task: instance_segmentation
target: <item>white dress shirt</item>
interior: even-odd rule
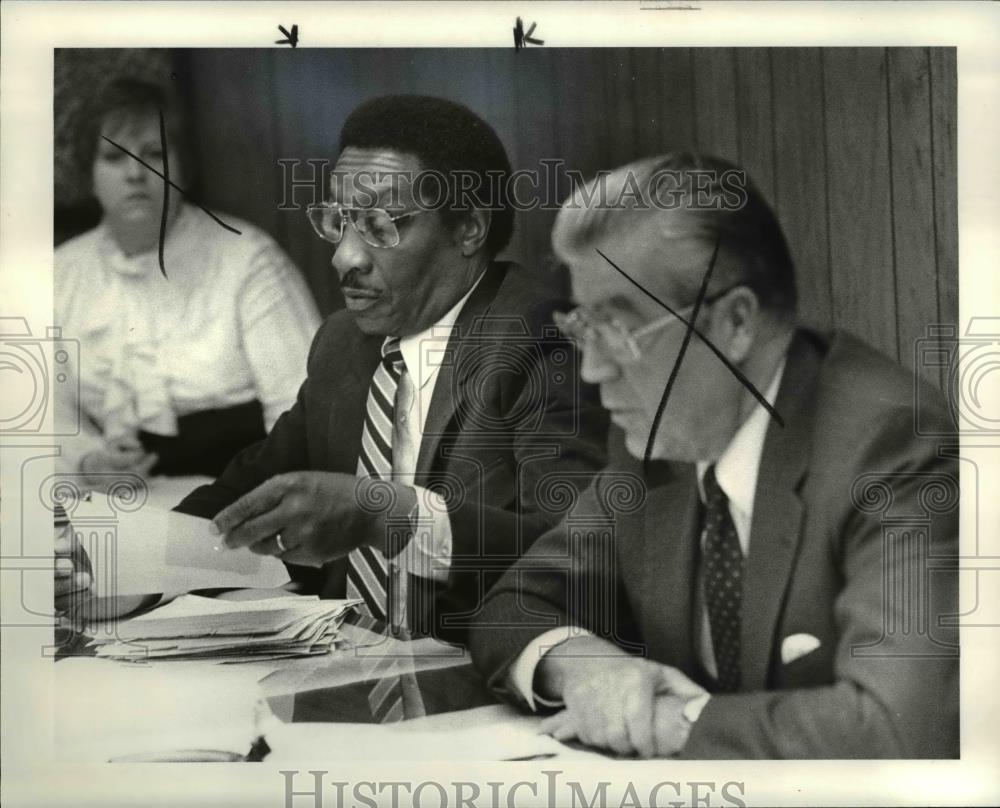
[[[54,319],[64,339],[78,342],[78,363],[73,351],[70,380],[56,390],[56,418],[71,425],[79,412],[80,433],[63,439],[60,470],[76,471],[83,456],[109,440],[133,436],[141,429],[161,435],[177,435],[177,417],[208,409],[221,409],[257,399],[261,402],[267,430],[292,403],[305,376],[309,346],[321,320],[300,272],[267,234],[245,222],[225,217],[242,235],[227,232],[201,211],[183,203],[163,242],[166,279],[160,272],[157,249],[126,257],[102,225],[59,246],[54,255]]]
[[[739,428],[716,463],[716,479],[729,500],[729,508],[744,556],[748,553],[756,485],[764,442],[769,422],[769,413],[758,403],[749,416]],[[577,627],[561,627],[543,633],[527,645],[511,667],[509,677],[510,686],[525,700],[532,710],[536,709],[536,702],[549,706],[560,706],[556,703],[542,699],[534,693],[533,686],[535,671],[542,657],[554,647],[571,638],[585,635],[589,632]],[[705,603],[702,582],[703,576],[699,568],[697,575],[696,620],[699,626],[697,637],[699,658],[708,673],[714,677],[716,669],[707,609]],[[769,404],[773,404],[783,375],[785,361],[783,358],[764,395]],[[700,462],[696,465],[700,498],[705,500],[702,482],[704,474],[711,462]]]
[[[400,554],[389,562],[389,570],[397,582],[393,614],[400,623],[405,619],[407,598],[405,573],[444,582],[449,574],[452,549],[452,534],[446,501],[437,493],[413,484],[424,430],[440,367],[456,322],[467,301],[481,280],[482,273],[466,294],[437,322],[420,333],[401,338],[399,343],[406,367],[400,378],[396,394],[393,434],[393,476],[396,481],[411,485],[417,493],[417,508],[414,517],[413,537]]]

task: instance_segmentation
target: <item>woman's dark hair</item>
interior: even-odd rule
[[[165,87],[153,83],[131,79],[117,79],[106,85],[86,101],[81,109],[73,145],[75,159],[80,170],[87,176],[92,169],[102,128],[108,117],[113,115],[123,120],[134,120],[150,114],[157,119],[162,109],[167,139],[178,154],[185,177],[190,177],[193,168],[186,117],[180,103]]]
[[[462,175],[474,177],[474,187],[470,190],[467,185],[462,190],[471,197],[477,208],[491,210],[491,221],[485,244],[486,251],[492,258],[506,246],[513,232],[514,212],[508,201],[506,188],[512,169],[505,149],[493,128],[468,108],[456,102],[436,97],[412,95],[388,95],[374,98],[362,104],[351,113],[342,128],[339,148],[386,149],[410,155],[418,159],[423,170],[443,174],[447,181],[447,204],[441,208],[442,215],[451,220],[458,219],[470,207],[459,198],[458,178]]]

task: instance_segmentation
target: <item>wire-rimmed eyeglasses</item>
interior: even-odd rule
[[[642,355],[640,340],[676,321],[683,322],[672,312],[634,329],[630,329],[616,317],[603,317],[580,305],[568,313],[554,312],[554,322],[564,334],[584,349],[598,340],[602,351],[620,364],[627,365],[637,363]],[[702,303],[703,307],[712,304],[745,282],[739,281],[712,295],[705,297]],[[685,312],[694,310],[693,304],[680,311]]]
[[[381,208],[352,208],[333,203],[313,203],[307,207],[307,215],[314,230],[322,239],[334,244],[339,244],[343,237],[345,227],[348,220],[365,243],[378,248],[394,248],[400,243],[400,234],[396,222],[418,215],[425,210],[415,210],[393,215]]]

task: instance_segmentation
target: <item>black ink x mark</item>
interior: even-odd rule
[[[714,269],[719,243],[717,239],[709,266],[704,277],[691,314],[691,321],[686,324],[684,337],[676,359],[673,365],[653,420],[645,449],[643,463],[644,473],[648,473],[649,465],[658,428],[664,411],[674,384],[690,342],[693,331],[693,323],[697,318],[701,308],[711,275]],[[637,282],[633,282],[641,289],[644,288]]]
[[[544,40],[537,39],[532,37],[537,23],[532,22],[526,34],[524,31],[523,23],[520,17],[517,17],[515,26],[513,32],[515,49],[518,51],[527,44],[540,45],[544,45]]]
[[[784,421],[780,415],[746,376],[703,334],[694,325],[703,302],[718,254],[720,239],[717,239],[710,262],[689,319],[685,318],[630,276],[598,248],[594,248],[611,267],[641,291],[686,325],[685,334],[680,350],[672,368],[653,421],[644,456],[644,468],[648,469],[657,430],[692,335],[696,334],[723,363],[775,420],[780,426],[784,427]]]
[[[169,195],[170,188],[169,175],[169,162],[164,119],[162,109],[159,109],[159,119],[161,143],[161,150],[163,158],[164,187],[158,248],[158,259],[161,272],[165,278],[167,277],[165,269],[164,256],[164,247],[168,215]]]
[[[168,175],[167,148],[164,123],[161,110],[160,118],[161,132],[161,146],[164,157],[164,173],[162,173],[141,158],[111,139],[102,135],[103,139],[142,165],[157,176],[164,180],[165,187],[163,209],[161,220],[159,255],[161,272],[166,276],[163,260],[163,248],[165,233],[166,216],[169,187],[174,188],[198,207],[226,230],[237,235],[242,235],[240,230],[227,224],[216,215],[193,199],[188,192],[170,179]]]
[[[281,40],[276,40],[274,44],[280,45],[285,44],[291,45],[294,50],[298,43],[298,25],[293,23],[290,34],[282,25],[278,25],[279,30],[286,38]]]

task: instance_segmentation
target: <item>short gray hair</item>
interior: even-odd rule
[[[600,172],[585,184],[576,187],[557,215],[552,237],[554,250],[561,256],[572,256],[613,231],[635,226],[639,218],[682,214],[686,236],[703,239],[711,246],[719,239],[721,256],[730,257],[738,268],[746,286],[755,292],[762,308],[784,314],[794,313],[797,301],[794,265],[782,229],[772,209],[742,168],[721,159],[689,152],[675,152],[634,162],[609,172]]]

